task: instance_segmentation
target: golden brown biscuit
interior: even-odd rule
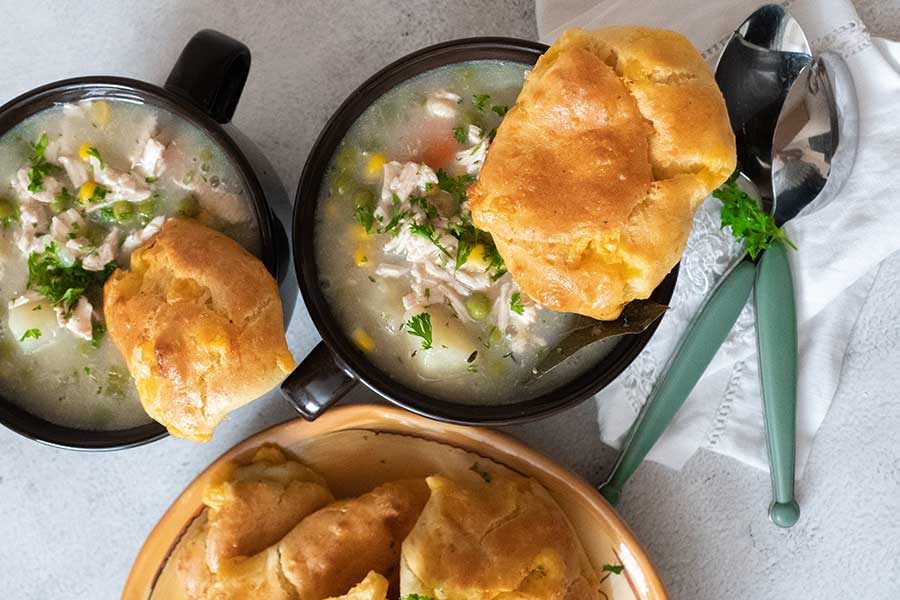
[[[523,477],[494,474],[486,481],[454,481],[438,476],[427,478],[431,496],[416,525],[403,543],[401,563],[401,595],[420,594],[439,600],[526,600],[588,600],[598,598],[596,579],[584,552],[561,509],[537,482]]]
[[[272,546],[251,557],[229,562],[228,566],[215,575],[215,581],[210,587],[204,600],[296,600],[298,597],[290,582],[285,579],[280,568],[277,546]]]
[[[191,524],[178,542],[168,561],[172,565],[176,575],[178,583],[186,598],[193,600],[206,600],[214,582],[214,576],[207,566],[206,557],[206,541],[208,530],[207,514],[204,510]]]
[[[478,180],[468,194],[474,225],[491,233],[510,273],[529,296],[550,309],[605,319],[616,319],[627,302],[648,297],[681,257],[690,231],[693,214],[705,196],[728,177],[735,167],[735,145],[724,102],[708,66],[686,38],[674,32],[637,27],[614,27],[591,32],[570,29],[537,61],[516,102],[499,127]]]
[[[255,452],[249,464],[236,466],[223,482],[208,487],[204,494],[204,503],[208,508],[208,529],[206,545],[206,559],[210,570],[214,573],[219,571],[221,565],[230,560],[253,555],[276,543],[306,516],[334,501],[325,481],[319,474],[296,460],[289,460],[282,450],[273,446],[263,446]]]
[[[330,598],[326,600],[385,600],[388,592],[389,582],[382,576],[372,570],[361,583],[355,586],[346,594],[342,596]]]
[[[371,571],[382,573],[389,579],[396,575],[400,557],[401,544],[416,521],[429,496],[429,490],[424,480],[417,479],[387,483],[357,498],[339,501],[305,518],[278,545],[281,557],[281,566],[285,576],[294,586],[301,600],[317,600],[345,593]]]
[[[140,398],[146,412],[174,435],[198,441],[208,441],[215,427],[228,412],[259,397],[276,385],[295,365],[285,341],[282,308],[276,283],[259,260],[226,236],[188,219],[169,219],[158,234],[133,254],[130,271],[116,270],[104,287],[104,310],[109,331],[137,384]]]

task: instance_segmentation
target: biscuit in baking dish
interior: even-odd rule
[[[390,580],[396,577],[402,543],[418,518],[429,496],[429,488],[421,478],[386,483],[357,498],[338,501],[305,518],[278,544],[283,575],[294,586],[300,600],[317,600],[345,593],[373,570]]]
[[[205,489],[203,501],[208,508],[208,529],[206,545],[207,564],[212,572],[217,572],[223,564],[233,563],[238,558],[253,555],[276,543],[306,516],[334,501],[323,477],[297,460],[289,459],[282,450],[267,444],[256,450],[249,463],[234,466],[220,482]]]
[[[724,102],[708,66],[686,38],[674,32],[629,26],[590,31],[569,30],[537,61],[516,102],[499,127],[476,184],[469,190],[469,204],[475,226],[490,232],[511,274],[530,297],[547,308],[606,320],[617,318],[628,301],[647,298],[680,258],[690,232],[694,211],[709,192],[722,183],[735,168],[735,145]]]
[[[169,219],[158,234],[132,255],[130,271],[116,270],[104,286],[104,309],[108,330],[136,383],[144,410],[174,435],[197,441],[208,441],[218,423],[230,411],[257,398],[279,383],[295,364],[285,341],[282,310],[277,284],[261,262],[229,237],[189,219]]]
[[[401,559],[401,595],[418,594],[441,600],[589,600],[598,598],[596,577],[584,552],[566,517],[550,495],[537,482],[520,476],[491,473],[490,480],[453,481],[437,475],[427,478],[432,494],[418,521],[403,544]]]

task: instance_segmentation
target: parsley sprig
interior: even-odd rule
[[[67,265],[58,255],[56,245],[51,242],[44,251],[30,254],[28,260],[28,276],[27,287],[38,292],[54,305],[61,306],[66,313],[70,312],[73,305],[89,288],[101,286],[116,268],[115,263],[111,263],[102,271],[89,271],[83,268],[80,260],[76,260],[73,264]]]
[[[721,228],[730,227],[733,236],[744,244],[751,258],[756,259],[762,251],[769,247],[777,241],[781,241],[796,250],[796,246],[788,238],[782,227],[776,226],[773,216],[763,211],[758,202],[737,186],[737,179],[739,174],[736,170],[721,187],[713,191],[712,195],[722,202],[721,217]]]
[[[406,325],[408,334],[414,336],[422,338],[421,344],[423,349],[427,350],[432,348],[433,339],[432,336],[432,326],[429,312],[424,312],[410,318]]]
[[[518,292],[513,292],[510,298],[510,310],[515,313],[520,315],[524,315],[524,306],[521,297],[521,293],[517,291]]]
[[[29,182],[27,188],[29,192],[36,193],[43,191],[43,179],[52,172],[56,170],[55,166],[47,162],[44,155],[49,142],[48,134],[43,133],[37,142],[32,147],[32,151],[30,156],[31,168],[28,174]]]

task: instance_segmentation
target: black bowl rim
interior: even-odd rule
[[[185,98],[152,83],[124,77],[99,75],[69,78],[45,84],[17,96],[0,107],[0,137],[27,118],[60,103],[67,94],[87,100],[105,98],[132,99],[158,106],[184,119],[211,137],[235,164],[251,199],[258,222],[264,263],[269,271],[275,276],[277,263],[274,245],[275,234],[273,219],[264,191],[249,160],[224,127]],[[155,422],[120,430],[91,430],[62,426],[32,414],[0,395],[0,424],[22,436],[55,448],[84,451],[109,451],[136,447],[165,438],[169,434],[163,426]],[[100,93],[92,95],[92,90]]]
[[[597,364],[607,367],[598,377],[593,367],[558,388],[522,402],[493,405],[452,403],[417,391],[392,378],[365,358],[353,345],[337,323],[319,287],[314,247],[315,213],[322,181],[334,152],[348,130],[366,108],[385,92],[411,77],[441,66],[475,60],[505,60],[532,65],[547,49],[546,45],[527,40],[499,37],[473,37],[444,42],[415,51],[381,69],[352,92],[330,118],[313,145],[303,169],[294,202],[292,242],[295,268],[302,296],[312,321],[340,368],[387,400],[419,415],[455,424],[505,425],[536,420],[566,409],[591,397],[617,378],[644,348],[658,327],[659,320],[642,333],[625,337]],[[678,269],[677,265],[653,292],[650,299],[668,304],[674,290]]]

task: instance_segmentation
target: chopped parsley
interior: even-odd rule
[[[502,118],[505,116],[508,111],[508,106],[504,105],[495,105],[490,109]]]
[[[736,181],[740,172],[736,170],[722,186],[712,192],[713,196],[722,202],[721,217],[721,228],[730,227],[733,237],[744,243],[750,256],[755,259],[764,250],[779,240],[796,250],[796,246],[788,239],[784,230],[776,225],[773,217],[762,210],[757,201],[739,188]]]
[[[158,178],[154,177],[145,177],[145,183],[150,184],[157,182]]]
[[[437,233],[433,224],[430,221],[426,221],[422,224],[410,223],[409,230],[412,234],[425,238],[438,248],[441,252],[447,256],[451,256],[450,252],[441,244]]]
[[[489,262],[488,270],[494,269],[494,274],[491,278],[495,281],[504,275],[507,271],[504,260],[494,244],[485,244],[484,256]]]
[[[464,127],[460,126],[453,129],[453,135],[455,140],[460,144],[465,144],[468,138],[467,129]]]
[[[410,594],[400,599],[403,600],[436,600],[429,596],[422,595],[418,594]]]
[[[490,95],[486,94],[482,94],[478,95],[473,95],[473,104],[475,108],[479,111],[483,112],[487,103],[490,99]]]
[[[101,286],[116,267],[115,263],[109,263],[103,271],[88,271],[83,268],[80,259],[75,261],[72,265],[67,265],[58,257],[56,245],[51,242],[44,251],[30,254],[28,260],[28,276],[27,287],[36,291],[45,297],[54,305],[62,306],[65,312],[69,312],[76,301],[88,288]]]
[[[455,264],[455,270],[461,268],[467,261],[474,247],[475,242],[466,238],[460,238],[458,242],[456,259]]]
[[[24,332],[19,341],[22,342],[28,339],[33,339],[37,340],[41,337],[42,333],[40,329],[36,328],[30,328]]]
[[[27,186],[28,192],[37,193],[43,191],[43,180],[47,175],[56,170],[55,166],[46,161],[44,155],[49,142],[48,134],[43,133],[37,142],[32,147],[32,151],[30,156],[31,168],[28,174],[29,182]]]
[[[474,175],[465,174],[453,177],[447,173],[443,169],[439,169],[436,174],[438,179],[438,185],[439,189],[448,192],[460,203],[466,200],[466,195],[467,189],[475,180]]]
[[[91,205],[100,203],[104,201],[109,191],[105,188],[99,185],[95,185],[92,194],[88,199],[86,205]]]
[[[431,319],[429,313],[425,312],[410,318],[406,325],[408,334],[414,336],[422,338],[421,344],[423,349],[427,350],[432,348],[433,339],[432,338],[432,328]]]
[[[474,462],[469,469],[477,474],[487,483],[491,483],[492,479],[490,473],[485,470],[478,462]]]
[[[410,196],[409,201],[411,205],[420,207],[426,215],[428,219],[433,220],[438,217],[438,210],[431,204],[430,204],[426,198],[418,196]]]
[[[93,348],[99,348],[100,344],[107,331],[106,327],[101,323],[96,321],[92,321],[92,338],[90,343]]]
[[[401,221],[409,217],[409,213],[405,211],[399,211],[395,210],[394,214],[388,224],[378,229],[378,233],[388,233],[395,237],[399,234]]]
[[[518,292],[513,292],[510,298],[510,310],[515,313],[520,315],[524,314],[524,307],[521,298],[521,293],[517,291]]]
[[[105,169],[103,160],[97,148],[93,147],[89,147],[87,151],[88,156],[96,158],[99,164],[101,170]]]
[[[47,133],[43,133],[39,139],[38,142],[32,145],[32,151],[29,159],[32,164],[40,163],[45,161],[44,155],[49,142],[49,138]]]
[[[354,215],[357,222],[365,228],[366,232],[370,232],[374,224],[374,209],[372,206],[364,205],[358,205],[355,209]]]

